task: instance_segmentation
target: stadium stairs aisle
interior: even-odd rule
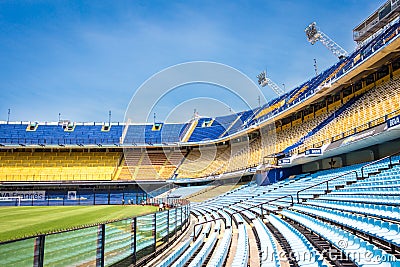
[[[247,231],[249,236],[249,249],[250,247],[249,254],[249,262],[250,266],[259,267],[260,265],[260,256],[256,238],[254,233],[253,232],[254,226],[251,224],[246,224]]]

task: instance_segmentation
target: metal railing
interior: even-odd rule
[[[297,198],[297,203],[300,203],[300,193],[306,191],[310,189],[326,183],[326,189],[325,193],[326,195],[329,191],[329,182],[330,182],[337,179],[352,173],[356,173],[356,179],[359,179],[357,170],[351,170],[351,171],[344,173],[313,185],[298,191],[297,192],[296,194]],[[400,154],[400,151],[391,154],[383,158],[376,160],[364,165],[360,168],[361,173],[361,177],[364,178],[364,168],[375,164],[385,160],[389,158],[389,168],[393,165],[392,162],[392,157]]]
[[[113,173],[79,173],[67,174],[62,174],[0,174],[0,181],[3,182],[37,182],[68,181],[109,181],[113,180]]]
[[[285,198],[290,197],[291,199],[291,205],[295,204],[294,203],[293,196],[291,195],[285,195],[265,202],[250,206],[249,208],[246,208],[239,211],[237,211],[231,214],[229,214],[230,216],[231,221],[231,225],[233,225],[233,215],[240,213],[244,212],[242,211],[250,210],[257,207],[261,206],[261,217],[263,217],[263,210],[264,210],[262,206],[270,203],[271,202],[279,200]],[[198,238],[197,237],[195,234],[196,230],[195,232],[196,227],[207,223],[214,222],[218,220],[223,220],[225,224],[226,223],[226,219],[224,217],[220,217],[215,219],[209,220],[195,224],[194,227],[193,231],[194,233],[194,239]],[[242,203],[240,202],[236,202],[222,208],[229,208],[229,207],[239,203]]]
[[[218,218],[213,219],[198,223],[195,224],[193,230],[193,240],[195,241],[200,234],[200,232],[197,236],[196,233],[196,227],[199,226],[203,225],[207,223],[214,222],[219,220],[223,220],[226,225],[226,219],[224,217],[220,217]]]
[[[393,164],[392,163],[392,157],[397,155],[400,154],[400,151],[398,151],[378,160],[376,160],[367,164],[362,166],[361,169],[361,174],[363,178],[364,176],[364,168],[370,166],[387,159],[389,158],[389,168],[391,168]]]
[[[329,192],[329,182],[345,176],[349,174],[354,173],[356,174],[356,179],[358,179],[358,174],[356,170],[352,170],[352,171],[347,172],[331,178],[313,185],[306,188],[300,190],[296,192],[297,203],[300,203],[300,193],[306,191],[310,189],[326,183],[326,189],[325,193]]]
[[[261,206],[261,216],[263,219],[264,215],[263,210],[263,205],[265,205],[278,200],[290,197],[291,199],[291,206],[293,206],[294,202],[293,196],[289,194],[289,195],[282,196],[271,200],[269,200],[265,202],[253,205],[247,208],[241,209],[243,210],[236,211],[231,214],[230,213],[231,223],[232,225],[233,221],[233,216],[236,214],[241,213],[245,211],[250,210],[257,207]],[[228,207],[237,204],[242,202],[237,202],[237,203],[229,205]]]
[[[95,265],[100,267],[114,265],[141,265],[153,258],[163,250],[169,248],[170,244],[189,227],[190,206],[187,205],[164,211],[126,219],[110,221],[103,223],[47,234],[43,234],[0,243],[0,252],[2,264],[6,266],[15,264],[20,265],[31,265],[41,267],[45,265]]]

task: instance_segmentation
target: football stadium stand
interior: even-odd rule
[[[179,167],[177,171],[178,177],[182,177],[186,178],[191,177],[203,177],[208,175],[220,169],[221,165],[222,165],[226,162],[228,162],[231,154],[231,148],[228,146],[222,146],[216,148],[212,146],[211,148],[197,149],[192,150],[185,158],[182,163]]]
[[[282,266],[283,253],[290,264],[319,266],[342,265],[362,266],[372,262],[373,266],[399,266],[400,256],[400,211],[397,197],[400,193],[398,184],[399,156],[391,157],[391,165],[389,158],[373,163],[350,166],[316,173],[296,176],[268,186],[262,186],[252,183],[193,206],[192,213],[198,220],[197,229],[193,236],[197,237],[202,225],[205,229],[202,233],[208,233],[209,238],[205,241],[203,236],[199,235],[202,244],[189,245],[187,251],[197,250],[196,258],[187,257],[188,253],[176,251],[172,255],[190,265],[205,263],[206,258],[209,266],[220,266],[222,261],[233,266],[246,266],[250,262],[249,253],[252,247],[257,248],[260,256],[260,266]],[[336,253],[334,257],[322,256],[328,247],[333,250],[328,253]],[[253,230],[257,238],[250,240],[247,229]],[[220,231],[221,239],[216,241],[213,232]],[[161,266],[172,257],[160,261]],[[212,257],[208,256],[214,247]],[[358,251],[361,255],[349,253]],[[278,256],[280,248],[282,255]],[[329,181],[329,186],[324,185]]]
[[[63,121],[53,123],[31,122],[0,122],[0,205],[87,205],[132,203],[156,205],[165,201],[171,209],[140,217],[51,235],[0,243],[0,253],[10,257],[0,257],[0,265],[92,265],[207,266],[329,267],[333,266],[400,267],[400,44],[398,15],[400,2],[392,0],[387,2],[354,30],[357,49],[314,77],[260,107],[223,116],[211,117],[196,116],[184,123],[157,122],[153,123],[79,123]],[[7,197],[12,190],[18,196],[35,192],[40,189],[46,197],[21,201],[21,197]]]
[[[113,145],[123,144],[128,145],[148,145],[178,142],[198,142],[227,137],[255,124],[258,124],[278,115],[299,104],[332,86],[336,82],[357,68],[373,56],[392,43],[397,39],[400,22],[395,22],[366,44],[360,47],[348,57],[343,59],[315,77],[278,98],[272,100],[262,108],[214,118],[204,118],[193,120],[197,123],[175,124],[164,123],[144,124],[129,124],[123,137],[124,124],[84,123],[73,123],[69,122],[47,123],[26,122],[16,123],[0,123],[0,144],[5,145],[86,145],[90,144]]]
[[[173,151],[165,150],[157,151],[139,150],[128,148],[123,151],[125,156],[118,170],[115,179],[120,180],[145,180],[162,179],[164,180],[170,178],[173,174],[176,168],[180,163],[184,156],[180,150]]]
[[[115,174],[119,159],[121,156],[120,152],[110,152],[108,151],[94,152],[72,151],[58,150],[60,151],[32,152],[0,152],[0,176],[2,181],[58,181],[91,180],[112,180],[114,174]]]
[[[43,124],[23,122],[19,123],[14,123],[0,124],[0,144],[18,144],[27,145],[31,144],[40,145],[74,145],[97,144],[119,144],[122,132],[122,127],[117,125],[113,126],[107,128],[107,131],[104,130],[104,125],[84,124],[78,125],[66,123],[47,123]]]
[[[359,130],[365,130],[375,125],[383,123],[385,120],[385,115],[389,115],[394,116],[398,115],[400,106],[400,77],[396,77],[392,80],[387,82],[383,82],[372,88],[358,99],[354,104],[350,106],[342,113],[324,127],[320,129],[312,136],[304,142],[304,146],[311,146],[314,144],[323,143],[322,141],[328,140],[330,143],[331,137],[346,137],[352,134],[351,130],[355,128]]]

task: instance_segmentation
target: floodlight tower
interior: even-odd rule
[[[267,85],[279,96],[283,95],[286,92],[283,90],[275,83],[270,79],[267,76],[266,71],[264,71],[257,75],[258,80],[258,84],[264,87]]]
[[[346,50],[345,50],[330,38],[324,33],[316,26],[316,22],[313,22],[305,28],[305,32],[308,40],[313,46],[318,40],[336,56],[340,59],[345,58],[348,54]]]

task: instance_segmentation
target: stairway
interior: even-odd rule
[[[184,130],[182,134],[183,136],[181,140],[181,142],[187,142],[190,138],[198,123],[198,119],[195,119],[189,123],[188,127]]]

